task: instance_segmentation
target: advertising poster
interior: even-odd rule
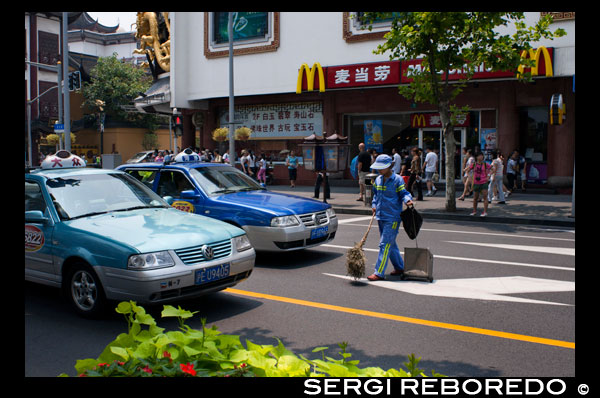
[[[481,129],[480,135],[480,139],[481,149],[484,154],[484,158],[486,162],[490,162],[494,159],[492,159],[491,151],[497,148],[497,133],[495,128],[491,129]]]
[[[383,152],[382,122],[383,120],[364,120],[364,142],[367,149],[375,149],[379,154]]]
[[[527,178],[527,183],[540,184],[547,184],[547,163],[527,163],[527,174],[526,172]]]

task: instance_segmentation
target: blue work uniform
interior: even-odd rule
[[[372,208],[376,209],[375,217],[378,221],[380,233],[379,253],[374,273],[380,277],[384,278],[388,258],[390,259],[394,268],[398,271],[404,270],[404,264],[396,240],[401,219],[400,215],[402,210],[403,204],[412,200],[412,195],[405,189],[403,177],[393,173],[384,183],[384,179],[383,175],[379,175],[375,180],[373,187],[373,191]]]

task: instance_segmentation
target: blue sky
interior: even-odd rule
[[[136,12],[87,12],[95,21],[96,19],[102,24],[108,26],[114,26],[118,23],[120,23],[119,31],[132,31],[131,24],[135,23],[136,19]]]

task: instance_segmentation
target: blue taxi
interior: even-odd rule
[[[91,317],[101,312],[108,300],[134,300],[141,303],[162,303],[209,293],[233,286],[249,277],[254,267],[256,254],[243,230],[227,223],[199,215],[184,213],[173,208],[145,185],[126,173],[115,170],[85,168],[84,160],[66,151],[60,151],[45,159],[40,169],[25,171],[25,280],[62,288],[78,313]]]
[[[253,247],[258,251],[289,251],[312,247],[334,239],[339,224],[331,205],[315,200],[287,194],[271,192],[237,169],[227,164],[200,162],[198,155],[188,149],[174,157],[173,162],[134,164],[127,164],[117,167],[145,184],[174,207],[180,210],[203,215],[221,220],[245,230]]]

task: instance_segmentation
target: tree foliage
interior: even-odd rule
[[[390,31],[384,35],[385,41],[375,49],[373,53],[380,54],[389,53],[390,59],[422,59],[422,69],[412,71],[412,83],[398,87],[400,94],[413,101],[428,103],[436,106],[440,114],[446,146],[446,211],[455,211],[454,163],[455,143],[453,128],[457,115],[465,112],[467,108],[458,109],[453,103],[481,64],[495,71],[517,71],[519,65],[532,66],[534,60],[521,58],[522,51],[531,49],[533,44],[542,39],[550,39],[565,35],[564,30],[558,28],[553,33],[548,29],[552,19],[550,15],[544,16],[533,26],[526,26],[523,12],[388,12],[384,13],[368,12],[363,15],[370,30],[375,21],[392,17],[392,25]],[[460,80],[450,80],[450,71],[459,69],[465,72]],[[531,79],[531,73],[525,73],[517,78],[527,81]],[[508,29],[512,23],[515,29]]]
[[[152,83],[152,77],[146,74],[143,69],[132,64],[123,62],[116,58],[118,54],[114,53],[108,57],[99,57],[96,65],[90,70],[91,83],[84,83],[82,91],[84,98],[83,106],[88,106],[95,112],[103,111],[111,120],[128,121],[138,126],[148,128],[151,132],[158,128],[159,119],[156,115],[136,113],[128,113],[122,109],[122,105],[130,105],[134,98],[148,90]],[[98,99],[104,102],[103,109],[98,107]]]

